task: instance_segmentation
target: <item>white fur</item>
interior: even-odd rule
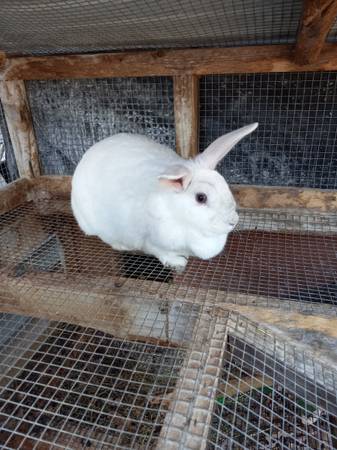
[[[81,229],[88,235],[96,235],[116,250],[139,250],[155,256],[164,264],[181,270],[186,266],[188,256],[196,256],[206,260],[221,252],[226,242],[228,234],[238,222],[235,202],[227,184],[221,175],[215,171],[207,168],[207,157],[201,156],[193,160],[184,160],[168,147],[158,144],[143,136],[127,134],[117,134],[95,144],[87,151],[78,165],[73,176],[71,201],[73,212]],[[206,204],[196,203],[195,194],[200,192],[206,193],[208,199]],[[242,129],[242,137],[252,131],[247,131],[249,126]],[[209,165],[214,165],[214,156],[212,151],[213,158]],[[229,151],[225,147],[223,152]]]

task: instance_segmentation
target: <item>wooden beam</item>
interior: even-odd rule
[[[175,121],[176,143],[176,150],[178,154],[187,159],[196,156],[198,153],[198,130],[199,94],[199,81],[197,76],[193,75],[174,76],[174,107]]]
[[[27,202],[28,198],[27,196],[30,191],[31,187],[30,179],[22,178],[5,186],[0,189],[0,214],[3,214]]]
[[[118,338],[135,340],[150,339],[154,342],[169,343],[182,345],[191,339],[191,334],[197,320],[197,314],[191,314],[192,308],[183,310],[183,303],[179,301],[173,301],[168,304],[167,300],[145,295],[144,291],[139,290],[143,284],[142,280],[123,279],[119,277],[118,282],[111,277],[91,277],[73,274],[69,276],[63,273],[27,273],[22,276],[17,276],[15,270],[11,273],[0,272],[0,312],[7,312],[76,324],[86,327],[91,327],[111,334]],[[144,293],[136,296],[129,292],[134,288]]]
[[[198,328],[191,343],[191,347],[183,366],[174,392],[170,397],[170,401],[156,449],[164,449],[177,450],[182,448],[203,450],[207,448],[209,429],[212,420],[218,385],[222,375],[223,361],[227,340],[227,313],[221,317],[217,317],[211,320],[204,310],[198,322]]]
[[[333,190],[325,190],[305,188],[243,185],[232,185],[231,189],[240,207],[245,208],[259,209],[263,208],[268,209],[305,209],[309,211],[332,213],[337,211],[337,191]],[[71,176],[41,176],[32,180],[32,187],[31,198],[42,198],[69,197],[71,189]]]
[[[0,79],[7,80],[35,80],[82,78],[118,77],[139,76],[175,76],[192,74],[199,75],[229,73],[287,72],[300,71],[325,71],[337,69],[337,44],[326,44],[317,62],[304,66],[295,62],[293,57],[294,53],[293,45],[254,46],[230,48],[214,48],[136,52],[130,52],[103,54],[58,56],[20,57],[7,58],[5,65],[0,75]]]
[[[304,0],[304,7],[298,33],[295,51],[295,63],[304,65],[316,63],[318,61],[329,32],[336,19],[337,13],[337,0]]]
[[[337,191],[331,190],[325,190],[305,188],[289,187],[275,187],[232,185],[231,188],[234,196],[238,204],[241,208],[270,209],[302,209],[319,212],[333,213],[337,211]]]
[[[35,138],[32,120],[24,82],[19,80],[19,81],[0,82],[0,96],[13,148],[18,169],[20,176],[30,178],[40,175],[40,170],[37,145]]]
[[[2,67],[3,67],[5,63],[6,57],[5,53],[0,51],[0,69],[2,69]]]

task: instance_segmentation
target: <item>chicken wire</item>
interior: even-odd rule
[[[40,161],[43,174],[72,174],[77,164],[86,150],[97,141],[119,132],[130,132],[144,134],[159,142],[174,148],[175,144],[173,94],[173,80],[168,77],[146,77],[142,78],[121,78],[54,81],[30,81],[26,83],[27,90],[39,152]]]
[[[294,43],[302,9],[302,2],[298,0],[279,0],[271,2],[266,0],[233,1],[209,0],[176,0],[168,2],[163,0],[130,1],[82,0],[66,0],[55,2],[50,0],[23,2],[19,0],[4,0],[2,4],[2,13],[0,19],[0,48],[10,54],[47,54],[102,51],[130,49],[141,49],[183,47],[229,46],[261,44]]]
[[[200,146],[201,150],[220,135],[251,122],[259,122],[259,127],[251,136],[247,137],[235,147],[219,166],[219,170],[230,183],[308,187],[328,189],[336,189],[337,185],[336,169],[337,153],[337,111],[336,107],[337,81],[337,72],[281,73],[213,75],[203,77],[200,82]]]
[[[0,187],[18,178],[18,173],[14,153],[9,134],[7,127],[4,112],[0,101]]]

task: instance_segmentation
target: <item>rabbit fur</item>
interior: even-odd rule
[[[180,271],[184,270],[189,256],[195,256],[204,259],[208,259],[220,253],[224,247],[229,233],[239,221],[235,201],[227,183],[215,169],[218,163],[240,139],[255,130],[258,124],[254,123],[220,137],[203,152],[193,159],[185,160],[168,147],[157,143],[144,136],[133,134],[120,133],[96,143],[86,152],[77,166],[72,181],[71,204],[74,215],[81,229],[88,235],[95,235],[116,250],[140,251],[156,256],[163,265],[172,267]]]

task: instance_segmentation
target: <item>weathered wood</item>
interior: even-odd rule
[[[337,0],[304,0],[304,7],[298,33],[294,58],[296,63],[304,65],[308,64],[312,64],[317,62],[326,40],[326,38],[332,26],[336,19],[337,13]]]
[[[264,186],[242,185],[231,185],[232,191],[238,203],[239,207],[244,208],[259,209],[263,208],[268,209],[302,209],[310,211],[332,213],[337,211],[337,191],[305,188],[289,187],[276,187]],[[64,198],[69,197],[71,189],[71,176],[43,176],[32,180],[36,198],[42,197],[49,198],[61,197]]]
[[[238,203],[241,208],[255,208],[259,209],[263,208],[270,209],[299,209],[297,208],[320,212],[337,212],[337,191],[305,188],[289,187],[271,187],[236,185],[232,185],[231,189]]]
[[[199,75],[229,73],[287,72],[337,70],[337,44],[325,44],[318,61],[312,64],[304,65],[296,63],[293,58],[294,52],[293,46],[289,45],[254,46],[230,48],[214,48],[175,50],[166,50],[138,52],[108,53],[104,54],[57,56],[20,57],[7,58],[3,69],[0,75],[0,79],[7,80],[17,80],[87,78],[140,76],[170,76],[194,74]]]
[[[222,317],[229,311],[235,311],[257,323],[277,329],[289,337],[295,329],[294,340],[300,331],[311,333],[314,340],[319,336],[337,340],[337,314],[322,315],[322,305],[309,305],[306,312],[304,305],[294,302],[292,307],[275,302],[278,308],[272,308],[272,298],[227,292],[199,287],[187,287],[157,282],[117,277],[89,276],[84,274],[44,273],[29,273],[19,276],[14,272],[8,273],[2,272],[0,276],[0,311],[26,315],[54,320],[58,320],[96,328],[122,338],[144,336],[177,342],[192,340],[193,322],[197,317],[195,308],[199,307],[201,312],[210,307],[213,317]],[[332,354],[336,351],[330,348],[324,350],[324,338],[319,351],[322,355]]]
[[[17,277],[15,271],[9,274],[0,273],[0,311],[53,320],[57,320],[94,328],[111,334],[119,338],[137,340],[144,338],[159,342],[168,342],[181,345],[192,340],[192,335],[197,315],[191,315],[191,307],[185,307],[178,301],[174,301],[168,304],[166,300],[160,300],[150,296],[142,295],[130,295],[130,283],[139,290],[142,283],[138,283],[133,280],[128,280],[115,282],[113,278],[77,276],[73,273],[70,277],[62,273],[28,273]]]
[[[31,114],[27,97],[25,86],[23,81],[10,81],[6,82],[0,82],[0,96],[5,115],[7,125],[11,139],[12,144],[19,173],[21,177],[35,177],[40,175],[40,170],[37,145],[35,138]]]
[[[6,57],[5,53],[0,51],[0,70],[2,69],[5,64]]]
[[[210,422],[212,417],[214,404],[223,364],[223,356],[225,352],[227,332],[226,327],[226,317],[218,317],[211,321],[205,310],[198,321],[198,330],[196,334],[190,351],[181,370],[179,379],[174,392],[170,397],[169,409],[166,414],[164,423],[157,446],[158,450],[164,448],[171,450],[177,450],[181,448],[188,449],[202,450],[206,448]]]
[[[27,201],[27,196],[29,193],[32,186],[31,181],[26,178],[22,178],[0,188],[0,214],[3,214],[23,204]]]
[[[176,150],[178,154],[187,159],[196,156],[198,153],[198,142],[199,96],[199,81],[197,76],[191,75],[174,76],[174,107],[175,121],[176,143]]]
[[[72,176],[54,176],[40,176],[33,179],[31,181],[33,189],[31,191],[31,199],[37,200],[42,199],[69,198],[71,192],[71,188]]]

